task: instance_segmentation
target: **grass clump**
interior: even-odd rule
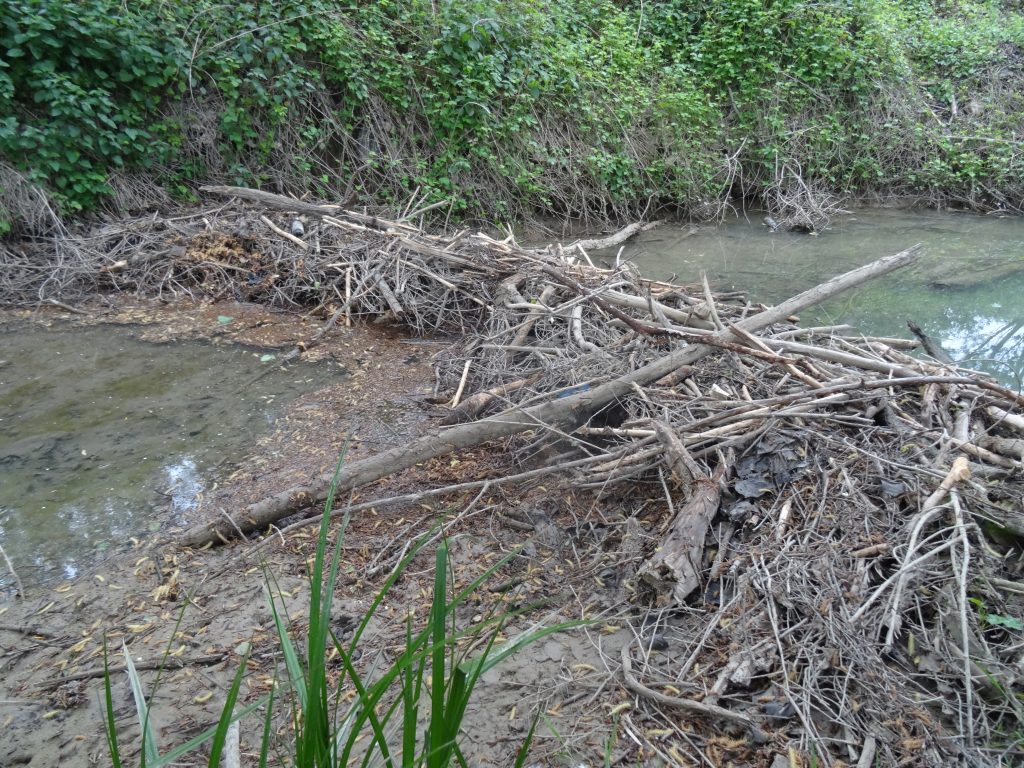
[[[329,523],[336,488],[332,487],[321,523],[310,583],[307,628],[303,644],[297,644],[271,590],[270,604],[284,667],[285,694],[265,696],[236,710],[248,656],[247,651],[227,693],[218,724],[173,749],[163,752],[151,723],[147,698],[126,648],[124,654],[141,735],[140,766],[150,768],[168,765],[207,744],[209,767],[220,766],[230,725],[260,707],[265,707],[259,766],[267,766],[274,754],[278,764],[317,768],[361,765],[412,768],[441,768],[468,764],[460,746],[460,730],[476,686],[482,675],[527,645],[576,624],[566,623],[531,631],[499,646],[497,640],[508,614],[493,614],[470,626],[461,626],[456,614],[470,596],[512,556],[506,557],[459,591],[452,591],[447,543],[442,540],[434,552],[434,584],[429,613],[423,626],[416,626],[411,612],[406,618],[404,647],[396,659],[386,664],[381,653],[365,672],[357,668],[364,634],[397,581],[432,539],[429,533],[418,540],[391,573],[345,642],[331,628],[332,597],[341,562],[340,555],[347,515],[331,549]],[[121,738],[115,721],[110,672],[104,652],[106,724],[112,764],[117,768],[123,764]],[[289,734],[282,740],[274,736],[275,713],[286,708]],[[516,766],[523,765],[533,733],[532,727],[516,758]],[[340,663],[341,675],[331,674],[330,665]],[[473,655],[461,649],[465,646],[481,648]]]

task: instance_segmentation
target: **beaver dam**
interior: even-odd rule
[[[402,557],[409,538],[427,528],[443,502],[448,533],[479,532],[486,513],[495,541],[520,547],[521,563],[497,593],[505,601],[538,580],[553,585],[530,621],[557,613],[591,622],[588,632],[620,639],[596,644],[595,664],[573,664],[548,647],[554,671],[546,697],[515,696],[545,705],[550,719],[572,710],[587,728],[564,726],[551,754],[610,754],[616,763],[654,765],[995,765],[1020,761],[1024,716],[1024,588],[1019,581],[1024,530],[1024,398],[987,376],[914,353],[915,341],[861,336],[847,327],[802,327],[798,314],[848,289],[913,263],[920,250],[912,245],[770,307],[748,303],[740,294],[642,279],[631,265],[596,267],[587,252],[623,240],[643,228],[638,223],[609,239],[533,249],[473,231],[434,236],[414,224],[418,211],[395,221],[238,188],[207,188],[226,202],[198,213],[126,220],[80,236],[62,233],[4,249],[0,293],[8,304],[72,304],[101,290],[177,299],[228,298],[320,313],[321,328],[283,357],[297,358],[354,322],[400,323],[413,334],[451,340],[434,357],[433,403],[443,404],[432,427],[386,450],[362,453],[341,467],[338,512],[374,522],[374,539],[347,538],[354,558],[362,546],[367,578]],[[316,471],[293,485],[233,505],[211,496],[192,525],[159,542],[161,562],[199,563],[232,552],[211,580],[223,584],[227,568],[245,572],[251,555],[299,551],[301,565],[332,476]],[[91,665],[77,657],[45,684],[46,691],[72,685]],[[469,764],[511,764],[508,753],[484,751]],[[508,720],[521,736],[530,725],[512,705]],[[60,646],[44,616],[31,621]],[[171,580],[172,569],[157,566],[157,581]],[[281,663],[268,653],[264,673]]]

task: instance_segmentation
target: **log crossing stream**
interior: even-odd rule
[[[906,322],[915,320],[957,362],[995,375],[1006,385],[1019,390],[1024,369],[1024,218],[928,211],[869,210],[838,218],[831,229],[816,237],[781,232],[771,233],[762,222],[763,212],[753,211],[728,220],[720,226],[664,226],[638,235],[626,244],[621,256],[637,264],[646,277],[697,281],[704,270],[714,290],[745,290],[752,301],[775,303],[832,275],[868,263],[882,253],[892,253],[920,241],[925,247],[919,263],[886,279],[872,282],[805,315],[802,324],[849,323],[868,335],[911,337]],[[614,260],[617,249],[595,254],[606,260]]]

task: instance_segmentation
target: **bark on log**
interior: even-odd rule
[[[540,374],[475,393],[453,408],[451,412],[441,420],[441,424],[447,426],[470,421],[474,419],[497,399],[535,383],[540,379]]]
[[[708,525],[718,510],[721,490],[719,482],[725,471],[724,463],[718,467],[712,477],[704,475],[693,479],[690,498],[679,510],[671,524],[667,536],[652,556],[639,570],[640,577],[658,591],[660,599],[672,605],[680,605],[701,583],[702,562]],[[682,445],[673,437],[665,442],[669,452],[675,454],[681,448],[683,453],[673,456],[673,467],[681,467],[689,457]]]
[[[702,479],[706,479],[706,475],[696,463],[680,440],[667,424],[655,420],[652,425],[670,460],[669,464],[673,478],[685,497],[690,497],[695,482]]]
[[[651,299],[650,302],[640,297],[616,291],[604,291],[601,298],[610,303],[623,307],[646,311],[655,307],[667,318],[682,325],[711,330],[715,329],[715,325],[705,319],[706,311],[702,314],[695,308],[688,310],[680,310],[666,305]]]
[[[518,408],[478,421],[453,427],[440,433],[426,435],[409,443],[342,467],[336,483],[340,494],[435,457],[463,448],[537,428],[575,429],[593,414],[631,391],[634,384],[646,385],[708,354],[714,348],[700,344],[687,346],[667,354],[643,367],[592,389],[525,408]],[[325,475],[312,485],[291,488],[248,506],[228,519],[224,516],[190,528],[179,537],[178,544],[188,547],[200,547],[233,539],[239,531],[245,534],[264,529],[272,523],[324,499],[330,486],[331,476]],[[920,244],[909,249],[848,272],[737,323],[746,331],[758,331],[867,281],[912,263],[920,253]],[[708,337],[721,340],[736,340],[729,329]]]
[[[660,387],[671,388],[681,383],[694,375],[695,371],[692,366],[685,366],[661,378],[654,382],[654,386]]]
[[[587,239],[579,240],[571,244],[566,250],[577,248],[586,251],[608,249],[624,242],[641,232],[648,231],[664,223],[659,220],[647,223],[639,222],[628,225],[614,234],[603,238]]]
[[[243,187],[209,185],[200,187],[201,192],[229,197],[235,197],[278,210],[293,212],[316,216],[337,216],[341,214],[348,218],[374,229],[419,232],[418,228],[410,225],[350,211],[344,211],[343,206],[328,204],[314,204],[281,195]]]

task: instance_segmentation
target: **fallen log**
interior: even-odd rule
[[[337,477],[337,490],[342,493],[390,475],[424,461],[464,448],[530,430],[547,429],[570,431],[583,424],[594,414],[628,393],[636,386],[649,384],[686,365],[691,365],[714,349],[703,343],[677,349],[644,366],[594,388],[524,408],[514,408],[482,420],[456,426],[439,433],[429,434],[409,443],[344,466]],[[325,499],[332,479],[329,474],[309,485],[293,487],[254,503],[232,516],[225,515],[186,530],[177,540],[180,546],[196,548],[228,541],[239,533],[248,534],[265,528],[278,520]],[[869,280],[910,264],[918,258],[920,244],[909,249],[838,276],[768,309],[739,321],[736,325],[748,332],[761,330]],[[740,340],[728,329],[707,336],[708,340],[724,342]]]
[[[310,203],[285,196],[254,189],[231,186],[209,185],[200,187],[201,192],[228,197],[234,197],[278,210],[316,216],[336,216],[342,212],[348,218],[374,229],[419,232],[418,228],[411,225],[345,210],[339,205]]]
[[[620,244],[640,233],[656,228],[664,222],[660,220],[646,223],[640,222],[631,224],[611,235],[603,238],[587,239],[579,240],[568,246],[566,250],[579,249],[584,251],[608,249]]]
[[[654,421],[654,426],[671,459],[672,474],[687,500],[677,513],[669,526],[668,532],[651,557],[643,564],[638,572],[639,577],[657,591],[659,602],[673,606],[682,605],[687,597],[700,586],[706,534],[711,521],[718,510],[721,492],[720,482],[726,470],[725,463],[719,465],[712,476],[708,476],[699,469],[681,442],[666,425]]]

